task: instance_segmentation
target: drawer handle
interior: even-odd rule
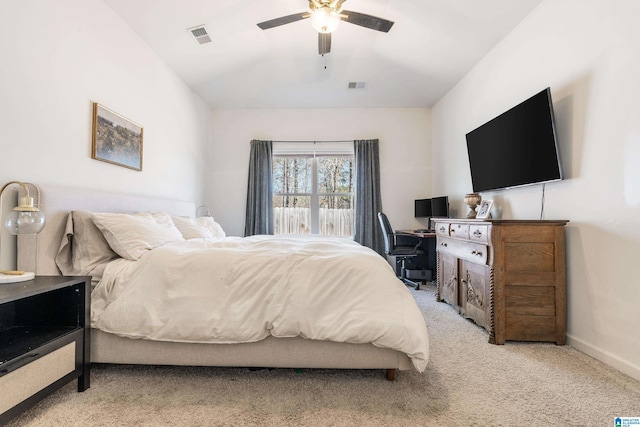
[[[8,366],[6,368],[0,369],[0,377],[8,374],[9,372],[14,371],[28,364],[33,359],[39,356],[39,353],[30,353],[22,356],[18,358],[12,363]]]
[[[446,231],[445,230],[445,227],[442,226],[438,229],[442,232]]]
[[[482,236],[482,232],[478,230],[475,230],[473,234],[474,234],[474,236],[480,237]]]
[[[473,255],[482,256],[482,252],[474,250],[470,253]]]
[[[441,242],[440,245],[444,247],[446,247],[449,245],[447,243],[443,242]]]
[[[453,228],[451,229],[451,233],[455,233],[456,230]]]

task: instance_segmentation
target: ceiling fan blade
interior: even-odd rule
[[[298,13],[262,22],[257,24],[257,26],[264,30],[283,25],[298,21],[304,19],[311,17],[308,12],[302,12]]]
[[[347,15],[341,19],[346,22],[364,27],[378,31],[384,32],[388,32],[394,24],[394,22],[381,18],[376,17],[369,15],[351,11],[346,10],[342,10],[340,14]]]
[[[342,4],[347,0],[334,0],[334,4],[333,5],[337,10],[341,10],[342,6]]]
[[[331,47],[331,33],[318,33],[318,44],[319,54],[322,55],[330,53]]]

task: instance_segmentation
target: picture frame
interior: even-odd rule
[[[482,200],[482,201],[479,207],[479,210],[476,216],[477,219],[485,219],[490,218],[492,205],[493,205],[493,200]]]
[[[143,146],[143,127],[98,103],[93,102],[92,154],[92,158],[98,160],[142,172]]]

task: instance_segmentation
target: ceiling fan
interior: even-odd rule
[[[388,20],[357,12],[342,9],[342,5],[347,0],[309,0],[309,11],[285,16],[262,22],[257,24],[261,29],[265,30],[298,21],[304,19],[311,18],[312,27],[318,32],[318,44],[319,54],[322,55],[329,53],[331,49],[331,34],[337,27],[341,20],[343,21],[385,33],[389,31],[395,22]]]

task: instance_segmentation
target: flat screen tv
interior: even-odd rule
[[[473,190],[479,192],[561,180],[562,175],[557,146],[555,122],[550,89],[549,87],[479,127],[466,135]]]

